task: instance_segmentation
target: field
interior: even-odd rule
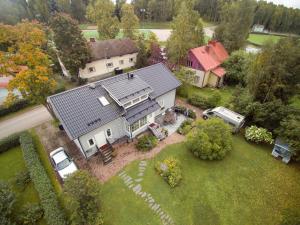
[[[272,35],[260,34],[250,34],[248,40],[251,44],[258,45],[260,46],[267,42],[272,42],[276,43],[277,42],[282,38],[285,38],[281,36]]]
[[[99,39],[99,34],[98,34],[97,30],[83,30],[82,33],[83,31],[83,35],[88,41],[90,38],[94,38]],[[146,38],[149,34],[149,31],[145,30],[140,30],[140,32],[143,32]],[[116,38],[122,38],[123,36],[123,34],[121,30],[118,35],[117,34]]]
[[[223,161],[205,161],[197,159],[187,150],[183,144],[170,145],[153,159],[149,160],[141,183],[143,191],[151,194],[154,199],[176,224],[202,225],[239,225],[243,224],[260,225],[278,225],[282,219],[283,213],[290,210],[299,211],[300,207],[300,167],[292,164],[286,165],[270,156],[271,147],[250,144],[240,136],[234,136],[234,148]],[[119,176],[116,176],[103,185],[103,203],[105,220],[110,224],[119,225],[134,225],[147,224],[152,225],[161,224],[160,218],[149,207],[147,202],[141,197],[128,188]],[[173,189],[155,172],[154,166],[157,161],[165,158],[172,155],[181,161],[183,177],[182,183],[177,187]],[[134,179],[138,177],[139,160],[125,167],[125,172]]]
[[[0,174],[1,180],[2,180],[13,183],[13,181],[16,175],[17,174],[25,170],[26,170],[25,165],[22,154],[22,151],[20,147],[17,147],[0,154]],[[21,192],[20,190],[13,185],[13,189],[17,194],[17,202],[14,204],[17,206],[16,213],[18,213],[26,203],[38,203],[39,199],[38,194],[34,187],[33,183],[31,182],[26,188],[25,190]],[[38,224],[44,225],[47,223],[43,220]]]

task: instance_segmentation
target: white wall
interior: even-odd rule
[[[164,102],[164,109],[160,109],[155,112],[155,116],[156,116],[163,113],[169,108],[173,107],[175,105],[175,101],[176,91],[175,89],[155,99],[160,105],[161,100],[162,101]]]
[[[85,68],[79,70],[79,75],[81,78],[88,79],[96,77],[99,77],[101,80],[101,75],[104,75],[113,72],[115,68],[126,69],[134,66],[136,62],[137,54],[138,53],[133,53],[135,54],[129,54],[121,56],[113,57],[109,59],[103,59],[91,62],[92,63],[87,63]],[[90,66],[95,68],[95,72],[89,72],[89,71]],[[106,65],[108,63],[113,63],[113,66],[108,68]],[[123,60],[124,64],[120,64],[120,60]],[[128,61],[131,58],[133,58],[133,62]]]

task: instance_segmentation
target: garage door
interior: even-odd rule
[[[106,136],[105,135],[104,131],[102,131],[95,135],[95,139],[97,147],[99,148],[106,144],[107,144]]]

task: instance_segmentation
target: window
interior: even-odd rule
[[[108,63],[106,64],[107,68],[109,68],[113,67],[113,63],[111,62],[112,63]]]
[[[136,131],[139,127],[139,121],[138,121],[134,123],[130,126],[131,132],[132,132]]]
[[[134,104],[140,101],[140,100],[141,99],[137,98],[132,101],[133,103]]]
[[[140,127],[141,127],[147,124],[147,117],[143,117],[140,121]]]
[[[95,67],[89,67],[88,70],[90,73],[95,72],[96,71]]]
[[[127,107],[131,106],[131,102],[128,102],[124,104],[124,108],[129,108]]]
[[[98,98],[102,105],[104,106],[109,105],[109,103],[107,99],[105,99],[107,98],[103,96],[99,98]]]
[[[188,67],[192,67],[192,63],[193,65],[192,61],[188,60],[187,61],[187,65]]]
[[[124,60],[120,60],[119,63],[121,65],[123,65],[124,64]]]
[[[112,135],[111,129],[110,128],[106,130],[107,137],[111,137]]]
[[[197,84],[199,83],[200,79],[200,77],[199,76],[195,76],[194,79],[194,83]]]
[[[142,100],[146,99],[148,95],[143,95],[142,97],[141,95],[141,100]]]
[[[92,138],[88,140],[89,147],[93,147],[95,144],[95,142],[93,138]]]
[[[129,62],[131,63],[134,62],[134,58],[129,58]]]

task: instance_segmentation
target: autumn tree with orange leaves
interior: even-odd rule
[[[40,24],[36,22],[23,21],[14,26],[0,24],[0,74],[3,76],[13,76],[13,79],[9,83],[8,88],[9,94],[6,101],[8,105],[14,102],[17,98],[13,92],[14,89],[18,89],[24,99],[28,100],[32,103],[37,104],[42,104],[46,106],[46,97],[52,93],[56,87],[56,83],[52,75],[52,71],[50,67],[51,62],[46,52],[47,40],[45,32]]]

